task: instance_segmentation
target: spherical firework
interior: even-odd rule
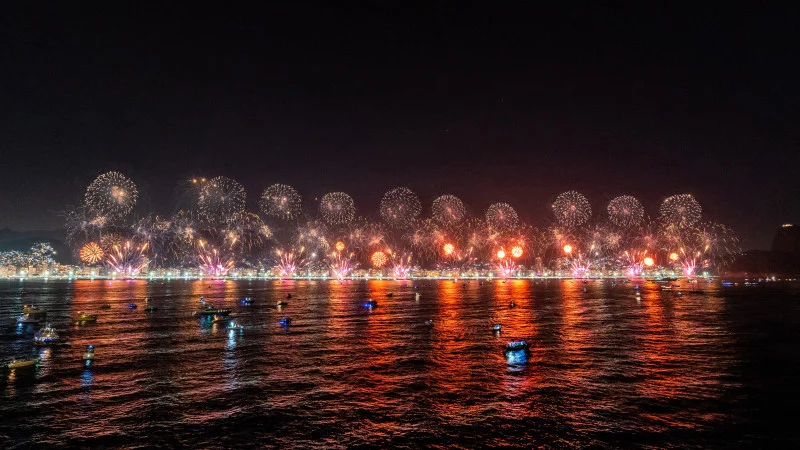
[[[497,251],[496,255],[498,259],[504,259],[506,255],[506,252],[501,247],[501,249]]]
[[[323,218],[328,224],[335,225],[347,224],[353,220],[355,216],[355,206],[352,197],[345,193],[341,192],[333,192],[325,195],[321,198],[319,209]]]
[[[83,262],[91,264],[98,262],[103,258],[104,254],[103,249],[95,242],[89,242],[81,248],[79,254],[80,258]]]
[[[382,251],[375,251],[371,256],[371,261],[374,267],[381,268],[388,262],[388,258],[386,254]]]
[[[646,257],[643,261],[645,266],[650,267],[652,267],[655,263],[654,259],[650,257]]]
[[[628,228],[639,225],[642,221],[644,217],[644,210],[639,200],[632,196],[628,195],[624,195],[615,198],[609,202],[607,208],[609,219],[613,224],[623,228]]]
[[[575,191],[568,191],[561,194],[559,194],[552,206],[554,214],[559,223],[567,227],[573,227],[583,225],[591,216],[591,207],[587,199],[581,194]]]
[[[680,227],[690,227],[700,221],[702,210],[701,206],[691,194],[679,194],[666,198],[662,203],[660,210],[661,220],[668,225],[674,225]]]
[[[274,184],[263,191],[259,205],[262,213],[267,216],[288,220],[296,218],[301,213],[301,197],[293,187],[283,184]]]
[[[405,228],[411,225],[413,221],[421,212],[422,207],[419,199],[410,189],[403,187],[398,187],[387,192],[383,197],[380,204],[380,214],[384,221],[394,228]]]
[[[513,207],[507,203],[497,203],[490,205],[486,212],[486,222],[495,229],[503,231],[510,229],[517,225],[519,221],[518,215]]]
[[[337,241],[335,245],[335,247],[336,251],[340,252],[344,251],[346,247],[344,242],[340,241]]]
[[[455,250],[455,246],[451,243],[448,243],[443,246],[443,251],[445,255],[449,255],[448,256],[453,254]]]
[[[216,224],[229,222],[237,219],[243,214],[245,209],[246,193],[244,187],[239,183],[229,178],[223,176],[219,176],[211,179],[203,185],[198,202],[199,210],[202,218],[207,222]]]
[[[463,220],[466,214],[466,210],[463,203],[458,197],[451,195],[442,195],[434,200],[432,204],[432,217],[438,222],[443,225],[453,225],[457,224]]]
[[[678,253],[674,252],[673,252],[669,254],[669,259],[672,261],[676,261],[680,258],[679,257]]]
[[[125,237],[118,233],[106,233],[101,236],[100,240],[100,244],[101,248],[108,249],[112,249],[116,246],[122,246],[125,242]]]
[[[129,179],[120,173],[112,171],[98,176],[88,187],[85,194],[85,203],[91,209],[93,213],[99,216],[107,216],[113,218],[123,217],[131,212],[138,199],[138,192],[134,183]]]
[[[523,249],[521,246],[517,245],[512,248],[511,253],[514,258],[520,258],[523,254]]]
[[[563,248],[564,253],[569,254],[571,254],[573,250],[573,248],[570,244],[566,244]]]

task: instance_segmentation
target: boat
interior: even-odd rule
[[[502,325],[500,324],[496,324],[494,325],[493,326],[493,331],[494,333],[498,333],[501,332],[502,328]]]
[[[76,316],[76,321],[82,323],[96,322],[97,320],[97,316],[95,315],[91,315],[87,314],[84,312],[79,312],[77,318]]]
[[[100,309],[111,309],[111,304],[109,303],[107,303],[100,306]]]
[[[200,298],[200,302],[201,304],[205,304],[205,299],[202,295]]]
[[[10,361],[7,365],[9,369],[19,369],[24,368],[33,367],[37,366],[39,362],[39,358],[30,358],[28,359],[17,359]]]
[[[39,323],[39,319],[37,317],[33,316],[29,313],[26,313],[19,317],[16,322],[19,324],[35,324]]]
[[[364,303],[364,307],[368,309],[373,309],[377,307],[378,305],[376,301],[371,299]]]
[[[387,292],[386,297],[393,297],[393,293],[388,293]]]
[[[507,343],[505,347],[505,351],[509,352],[510,351],[523,351],[528,352],[530,349],[529,344],[524,340],[519,340],[515,341],[511,341]]]
[[[516,303],[513,301],[512,300],[509,304],[509,307],[512,308],[516,307]]]
[[[90,361],[94,360],[94,346],[89,344],[86,348],[86,349],[82,355],[82,359],[87,362]]]
[[[145,307],[145,311],[149,313],[150,313],[154,312],[158,310],[158,307],[152,306],[153,305],[149,305]]]
[[[42,310],[36,306],[31,304],[27,304],[23,305],[23,312],[26,313],[35,313],[44,312],[44,310]]]
[[[425,325],[429,327],[432,327],[434,324],[433,320],[427,320],[426,322],[425,320]]]
[[[128,309],[133,310],[138,308],[138,305],[134,303],[130,303],[128,306]]]
[[[292,294],[290,293],[288,293],[286,298],[292,298]]]
[[[46,326],[35,333],[34,338],[34,344],[39,345],[44,345],[53,344],[58,342],[60,338],[55,329],[53,329],[48,323]]]
[[[234,318],[232,316],[226,315],[214,315],[212,321],[212,323],[216,323],[227,322],[232,321]]]
[[[288,305],[288,303],[283,301],[278,301],[276,305],[278,308],[283,307]]]
[[[206,305],[205,307],[198,310],[194,312],[194,315],[205,316],[210,316],[219,315],[223,316],[231,314],[231,309],[225,309],[217,308],[212,305]]]
[[[277,322],[283,326],[287,326],[291,324],[292,320],[292,319],[288,317],[284,317]]]
[[[252,305],[253,303],[253,302],[252,298],[248,297],[241,300],[241,302],[242,305]]]
[[[234,322],[231,322],[227,327],[228,330],[243,330],[244,328],[245,327],[241,325]]]

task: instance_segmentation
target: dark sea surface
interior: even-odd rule
[[[563,281],[358,281],[341,283],[330,281],[32,281],[0,280],[0,359],[40,355],[38,369],[0,371],[0,448],[95,446],[216,448],[221,447],[411,447],[470,448],[504,446],[527,447],[799,447],[798,407],[800,401],[800,287],[774,284],[751,287],[681,282],[681,296],[654,283],[641,283],[641,300],[630,283]],[[38,325],[17,326],[14,321],[28,303],[42,307],[67,344],[37,349],[31,342]],[[236,333],[192,315],[202,297],[217,306],[233,309],[245,330]],[[502,345],[515,338],[528,339],[531,355],[505,355]],[[99,315],[98,323],[78,326],[71,319],[80,311]],[[86,369],[80,357],[87,344],[95,344],[97,361]],[[379,303],[373,311],[362,305],[370,296]],[[276,323],[284,315],[293,318],[288,329]],[[501,337],[491,333],[495,322],[504,325]],[[144,310],[146,297],[158,310],[150,314]],[[253,306],[241,306],[242,297],[253,297]],[[279,299],[289,304],[277,310]]]

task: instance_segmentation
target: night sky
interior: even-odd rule
[[[769,248],[775,229],[783,222],[800,221],[800,184],[798,126],[800,122],[800,71],[798,65],[798,15],[794,11],[659,9],[648,5],[635,11],[574,4],[567,10],[501,9],[496,2],[466,5],[460,2],[386,6],[378,2],[357,8],[335,1],[326,6],[257,4],[233,9],[200,9],[199,2],[146,7],[137,2],[16,2],[0,12],[0,226],[23,230],[60,228],[58,211],[81,200],[85,186],[98,174],[113,169],[122,171],[139,185],[145,207],[166,214],[174,207],[176,184],[187,177],[226,175],[244,183],[253,209],[262,188],[279,181],[297,187],[311,211],[313,198],[337,189],[353,195],[359,214],[375,214],[382,193],[401,184],[416,190],[427,208],[438,193],[458,194],[479,215],[491,202],[508,201],[524,219],[540,227],[551,222],[550,204],[557,193],[576,188],[588,197],[596,214],[604,211],[607,201],[620,194],[637,195],[653,217],[663,197],[688,191],[703,204],[706,217],[732,226],[741,234],[744,248]]]

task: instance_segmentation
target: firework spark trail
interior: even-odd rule
[[[107,255],[106,263],[111,270],[124,276],[129,277],[136,275],[148,265],[148,258],[144,255],[148,247],[147,244],[135,245],[130,240],[121,245],[115,245],[111,253]]]

